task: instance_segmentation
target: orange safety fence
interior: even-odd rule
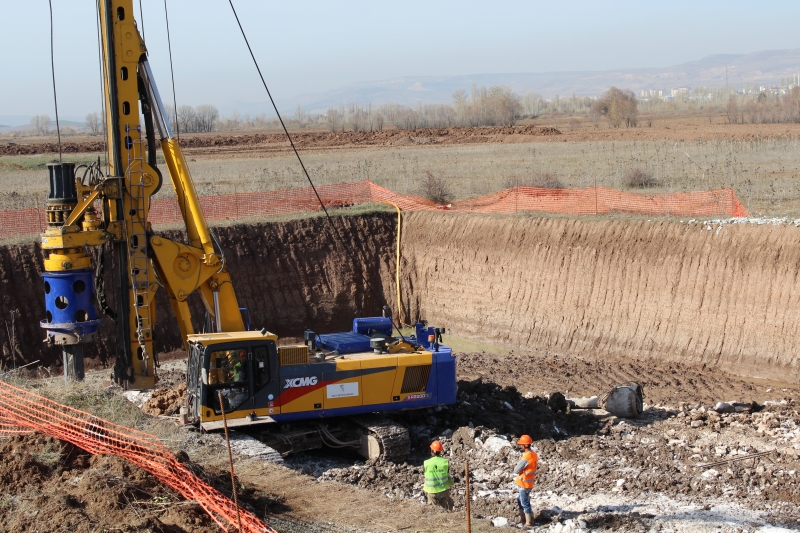
[[[117,455],[146,470],[187,499],[196,501],[224,531],[238,531],[237,508],[231,500],[196,476],[177,460],[155,436],[130,428],[121,426],[0,381],[0,437],[9,437],[16,434],[34,431],[65,441],[95,455]],[[238,509],[243,532],[256,533],[274,533],[273,529],[246,510]]]
[[[586,215],[618,213],[652,216],[719,216],[738,217],[747,216],[747,210],[739,201],[732,188],[683,192],[645,193],[623,191],[600,186],[562,189],[525,187],[515,187],[477,198],[458,200],[445,207],[415,195],[397,193],[368,181],[361,181],[317,186],[316,190],[327,208],[345,207],[372,202],[390,202],[407,211],[444,209],[459,212],[510,214],[525,212],[541,212],[574,215]],[[259,192],[247,192],[199,197],[207,221],[242,220],[320,210],[319,202],[311,187]],[[0,239],[43,232],[46,227],[44,208],[0,211]],[[180,208],[175,197],[152,200],[148,221],[155,225],[183,223]]]

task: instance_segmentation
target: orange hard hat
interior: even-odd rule
[[[431,443],[430,448],[435,452],[442,452],[443,448],[442,443],[438,440],[436,440]]]
[[[530,436],[528,435],[523,435],[519,438],[518,443],[520,445],[528,445],[532,444],[532,440]]]

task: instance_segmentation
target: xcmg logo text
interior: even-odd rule
[[[312,386],[317,384],[317,379],[316,375],[311,377],[305,377],[289,379],[286,379],[284,388],[295,388],[299,387]]]

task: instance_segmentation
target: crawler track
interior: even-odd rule
[[[381,458],[388,461],[396,462],[405,460],[410,451],[410,442],[409,433],[406,427],[385,418],[379,417],[363,417],[355,420],[356,424],[369,431],[369,433],[377,438],[380,443],[381,449]]]

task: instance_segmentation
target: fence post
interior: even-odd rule
[[[237,191],[236,187],[236,183],[233,184],[234,192],[234,201],[236,205],[236,221],[238,221],[240,217],[239,208],[239,200]]]

